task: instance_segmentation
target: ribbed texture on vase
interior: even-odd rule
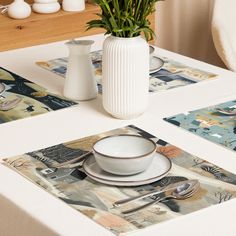
[[[122,119],[129,119],[137,117],[144,112],[147,106],[149,81],[149,52],[148,45],[145,40],[140,37],[132,38],[119,38],[111,36],[105,40],[103,47],[103,105],[105,110],[113,116]]]

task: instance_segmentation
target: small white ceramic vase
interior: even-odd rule
[[[70,11],[74,12],[72,11],[76,12],[83,11],[85,8],[85,0],[63,0],[62,3],[62,7],[64,11]]]
[[[14,0],[14,2],[9,5],[8,8],[8,13],[9,17],[16,19],[23,19],[29,17],[31,13],[31,9],[30,5],[23,0]]]
[[[43,14],[47,14],[54,13],[60,10],[60,5],[57,0],[34,0],[35,3],[32,6],[34,12]]]
[[[132,38],[122,38],[110,36],[104,41],[103,48],[103,61],[102,70],[103,76],[102,80],[103,88],[103,105],[105,110],[113,116],[120,119],[132,119],[142,114],[146,110],[148,103],[149,75],[149,48],[148,44],[141,36]]]
[[[89,53],[90,53],[91,45],[95,42],[91,40],[73,40],[66,43],[69,49],[69,57],[67,70],[65,83],[64,90],[64,96],[71,99],[76,100],[88,100],[96,98],[98,92],[97,85],[94,75],[94,71]]]

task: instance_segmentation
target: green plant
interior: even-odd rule
[[[100,18],[98,19],[89,21],[87,24],[87,30],[93,28],[102,28],[106,30],[106,34],[110,34],[114,36],[121,37],[127,37],[127,38],[139,36],[142,32],[147,40],[153,39],[154,32],[150,27],[150,21],[146,18],[155,11],[155,3],[162,0],[93,0],[95,4],[97,4],[101,9],[101,13],[96,15]]]

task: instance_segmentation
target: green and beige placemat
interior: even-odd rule
[[[163,119],[168,122],[191,132],[217,144],[219,144],[232,150],[236,152],[236,100],[232,100],[227,102],[212,106],[180,114]]]
[[[60,96],[50,93],[44,88],[32,82],[25,79],[20,76],[5,69],[0,67],[0,124],[15,120],[21,119],[62,109],[78,104],[78,103],[68,100]]]
[[[211,80],[217,78],[217,75],[209,72],[190,67],[179,62],[168,58],[164,57],[164,65],[159,71],[150,74],[149,83],[149,92],[158,92],[175,88],[193,84],[200,82],[205,81]],[[68,63],[68,58],[59,58],[54,60],[36,62],[37,65],[61,76],[64,77],[66,76],[67,65]],[[95,76],[98,84],[99,92],[102,92],[102,85],[101,81],[102,75],[102,50],[91,52],[91,57],[95,71]]]
[[[16,171],[64,202],[112,232],[118,235],[125,233],[134,231],[188,214],[229,200],[236,197],[236,175],[233,174],[202,159],[184,151],[179,148],[165,142],[134,126],[130,126],[69,142],[22,155],[10,158],[4,160],[4,164]],[[154,140],[157,144],[157,151],[162,154],[168,157],[172,160],[172,168],[168,175],[159,181],[147,185],[134,187],[116,187],[100,184],[87,177],[80,165],[68,168],[50,168],[51,163],[62,163],[84,154],[90,150],[94,142],[103,137],[112,134],[138,134]],[[158,187],[163,186],[186,179],[198,179],[200,182],[200,190],[191,198],[184,200],[169,200],[129,215],[122,215],[120,209],[112,207],[114,202],[128,197],[137,195],[154,189]],[[150,198],[132,204],[133,207],[151,200]]]

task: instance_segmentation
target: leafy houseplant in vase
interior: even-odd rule
[[[103,61],[102,70],[103,76],[102,80],[103,88],[103,103],[104,109],[114,117],[122,119],[131,119],[140,115],[146,110],[148,103],[149,73],[149,48],[146,40],[152,39],[154,33],[150,27],[150,23],[147,18],[155,9],[155,3],[160,0],[93,0],[101,9],[101,14],[97,14],[99,19],[88,22],[88,29],[97,27],[104,28],[109,36],[105,40],[103,46]],[[146,38],[141,37],[141,33]]]

